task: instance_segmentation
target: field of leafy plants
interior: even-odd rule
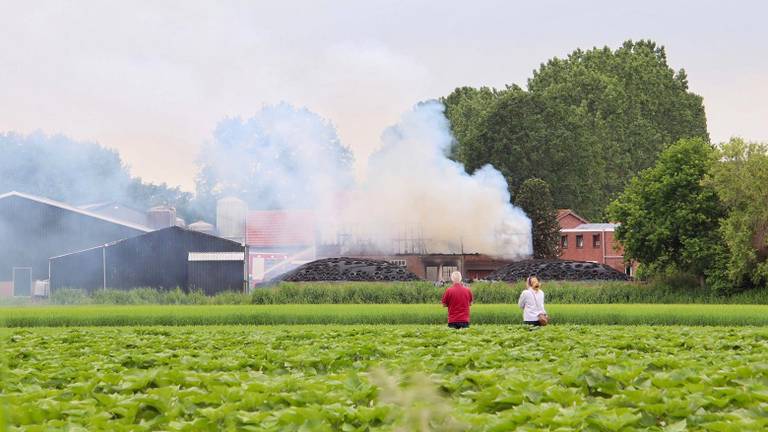
[[[442,326],[328,326],[259,326],[26,328],[0,329],[4,356],[2,400],[6,425],[11,430],[244,430],[263,431],[296,430],[328,431],[405,430],[584,430],[591,431],[654,430],[679,431],[686,430],[743,431],[768,429],[768,329],[763,327],[551,326],[533,332],[521,326],[495,325],[476,326],[466,331],[452,331]]]

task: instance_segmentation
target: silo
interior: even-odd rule
[[[206,234],[215,235],[215,228],[212,224],[202,221],[198,221],[187,226],[189,230],[205,233]]]
[[[157,206],[149,209],[147,216],[147,225],[152,229],[160,229],[174,226],[176,223],[176,213],[175,208],[167,206]]]
[[[247,204],[243,201],[235,197],[227,197],[220,199],[217,203],[217,229],[221,237],[240,242],[244,242],[247,211]]]

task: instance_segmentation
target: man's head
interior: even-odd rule
[[[451,274],[451,279],[453,283],[460,283],[462,280],[462,276],[460,272],[458,271],[453,271]]]

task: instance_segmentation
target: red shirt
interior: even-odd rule
[[[446,290],[442,298],[442,304],[448,308],[448,323],[463,322],[470,322],[470,306],[473,300],[473,294],[469,288],[460,283],[455,283]]]

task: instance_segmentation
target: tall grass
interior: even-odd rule
[[[664,282],[647,283],[595,281],[582,282],[562,281],[547,281],[543,288],[548,303],[567,304],[614,304],[618,303],[681,304],[695,303],[702,304],[768,304],[768,289],[750,291],[731,296],[718,296],[700,288],[675,286]],[[439,287],[427,282],[387,283],[283,283],[274,287],[258,288],[252,293],[252,304],[336,304],[359,303],[388,304],[439,303],[446,287]],[[491,304],[516,304],[525,283],[477,282],[471,285],[476,303]]]
[[[94,304],[117,305],[142,305],[147,304],[170,305],[206,305],[229,304],[251,304],[251,295],[234,292],[225,292],[212,296],[207,296],[199,291],[186,293],[179,288],[171,290],[161,290],[150,288],[137,288],[129,290],[109,289],[96,291],[91,295],[86,294],[83,290],[75,289],[60,289],[55,291],[50,298],[50,303],[58,305],[75,305]]]
[[[250,294],[228,292],[208,297],[199,292],[185,293],[179,289],[164,291],[146,288],[125,291],[110,289],[96,291],[91,297],[78,290],[61,289],[55,292],[51,299],[51,304],[172,304],[176,305],[191,304],[205,305],[226,304],[416,304],[439,303],[446,287],[426,282],[357,282],[335,283],[287,283],[256,289]],[[622,282],[578,282],[548,281],[543,286],[548,304],[634,304],[638,303],[661,304],[768,304],[768,289],[748,291],[730,296],[719,296],[697,287],[680,287],[664,282],[644,283]],[[513,284],[498,282],[478,282],[471,285],[476,303],[489,304],[516,304],[524,286],[522,282]]]
[[[446,310],[440,306],[432,304],[408,305],[383,304],[379,305],[233,305],[211,306],[188,305],[170,306],[157,305],[119,306],[92,305],[63,307],[53,306],[30,308],[0,308],[0,314],[5,315],[5,325],[9,327],[113,326],[178,325],[227,325],[318,324],[446,324]],[[548,309],[554,324],[739,325],[768,325],[768,306],[759,305],[549,305]],[[521,311],[514,305],[478,305],[472,307],[472,324],[520,324]]]

